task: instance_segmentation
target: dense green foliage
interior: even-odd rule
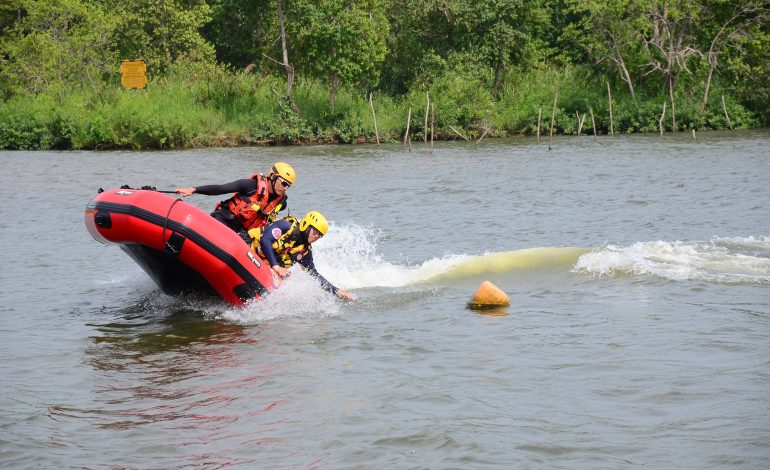
[[[381,141],[402,140],[411,109],[410,135],[417,140],[429,134],[432,117],[436,139],[536,133],[540,114],[543,132],[547,132],[555,97],[555,132],[574,134],[583,118],[582,133],[592,133],[591,111],[598,132],[657,132],[661,124],[668,131],[766,126],[770,121],[770,0],[128,0],[6,0],[0,7],[0,149],[161,148],[193,146],[375,141],[371,95]],[[147,62],[149,84],[146,91],[120,89],[119,60],[139,58]],[[609,92],[612,96],[612,129],[610,121]],[[426,109],[426,93],[434,111]]]

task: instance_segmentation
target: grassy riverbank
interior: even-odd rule
[[[56,93],[15,96],[0,104],[0,149],[159,149],[215,146],[284,145],[311,143],[360,143],[376,141],[375,122],[368,98],[361,93],[342,88],[330,107],[327,86],[314,80],[302,80],[294,84],[293,103],[284,98],[285,84],[282,79],[220,70],[207,77],[197,77],[188,70],[180,70],[161,79],[151,81],[146,91],[127,91],[114,84]],[[440,140],[466,138],[495,137],[537,133],[538,116],[541,112],[541,132],[547,135],[555,97],[554,133],[575,134],[583,118],[582,134],[594,133],[589,110],[593,110],[597,134],[610,133],[610,117],[607,84],[575,68],[557,69],[544,68],[510,72],[496,100],[485,85],[472,75],[447,75],[436,80],[429,87],[398,98],[374,94],[373,102],[380,142],[403,141],[411,108],[410,138],[421,141],[434,120],[434,138]],[[763,121],[727,95],[723,108],[721,91],[713,89],[711,101],[702,112],[697,89],[675,97],[676,131],[759,127]],[[674,130],[670,100],[664,95],[631,97],[621,89],[612,89],[613,133],[658,132],[661,119],[665,132]],[[426,90],[434,111],[425,127]],[[668,104],[663,115],[663,102]]]

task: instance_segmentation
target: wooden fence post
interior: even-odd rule
[[[373,104],[372,93],[370,93],[369,96],[369,103],[372,111],[374,123],[375,132],[376,138],[376,142],[379,147],[380,143],[377,123],[375,111]]]
[[[558,95],[558,91],[555,95],[554,100],[552,111],[551,124],[549,134],[549,147],[548,145],[549,150],[551,150],[551,146],[553,133],[555,122],[555,114]]]
[[[539,108],[537,123],[537,142],[539,145],[540,141],[541,127],[542,107]]]
[[[431,138],[430,142],[431,150],[432,152],[434,139],[435,119],[435,107],[432,103],[431,106]]]
[[[425,110],[423,134],[424,134],[424,141],[427,145],[427,141],[428,133],[427,131],[428,127],[428,117],[430,106],[429,92],[427,90],[426,93],[426,103]]]
[[[666,111],[666,107],[667,103],[665,100],[664,103],[661,116],[659,120],[659,128],[660,136],[662,139],[663,135],[663,125],[662,123],[664,119]]]
[[[584,113],[582,119],[580,116],[578,111],[576,111],[576,117],[578,122],[577,135],[578,136],[580,136],[585,119],[586,115]]]
[[[611,90],[609,82],[607,82],[608,97],[609,107],[610,127],[609,131],[610,135],[614,135],[614,127],[613,114],[612,103]]]
[[[735,130],[734,129],[729,117],[726,106],[725,101],[724,95],[723,94],[721,98],[723,110],[729,127],[731,130]]]
[[[672,132],[675,133],[677,132],[676,114],[675,105],[675,101],[673,91],[672,82],[673,78],[669,77],[669,93],[671,102],[672,128]]]
[[[407,146],[408,150],[411,151],[411,142],[409,138],[409,132],[411,120],[411,115],[412,109],[413,108],[409,107],[407,125],[405,134],[404,139],[404,145]]]

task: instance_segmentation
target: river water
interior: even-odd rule
[[[770,451],[770,132],[753,131],[669,136],[559,137],[551,149],[532,139],[439,143],[431,150],[417,142],[409,153],[401,145],[215,149],[153,152],[0,152],[0,240],[2,244],[0,354],[0,467],[5,468],[425,468],[768,468]],[[82,222],[85,205],[100,187],[153,185],[160,189],[231,181],[269,168],[278,159],[292,164],[299,178],[288,194],[293,215],[319,209],[331,222],[331,230],[315,247],[317,266],[328,279],[359,297],[353,304],[334,299],[298,267],[280,290],[239,310],[210,297],[166,297],[119,247],[93,241]],[[464,306],[484,279],[506,291],[512,305],[482,315]],[[220,198],[195,195],[185,200],[209,211]]]

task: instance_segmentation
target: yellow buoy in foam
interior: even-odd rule
[[[489,281],[484,281],[473,296],[468,303],[468,307],[472,309],[491,309],[510,305],[508,296],[499,288]]]

